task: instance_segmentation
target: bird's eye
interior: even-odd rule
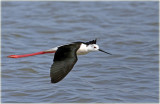
[[[95,45],[94,48],[96,48]]]

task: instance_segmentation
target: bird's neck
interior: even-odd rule
[[[77,55],[84,55],[90,52],[88,50],[87,48],[87,45],[86,45],[82,43],[80,47],[77,51]]]

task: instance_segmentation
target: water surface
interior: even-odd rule
[[[110,2],[57,2],[53,1],[39,2],[2,2],[2,75],[2,102],[5,103],[70,103],[144,103],[158,103],[158,72],[159,74],[158,65],[158,2],[139,2],[134,1],[130,2],[116,2],[118,1]],[[80,56],[78,61],[72,70],[67,76],[67,77],[57,84],[51,84],[49,74],[54,54],[39,55],[31,57],[15,59],[5,57],[12,54],[23,54],[41,51],[63,44],[65,44],[76,41],[88,41],[97,38],[98,44],[101,48],[113,54],[114,55],[109,55],[99,52],[94,52],[84,56]]]

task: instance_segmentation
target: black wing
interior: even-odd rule
[[[83,43],[87,45],[92,44],[96,44],[97,39],[87,42]]]
[[[50,74],[51,79],[51,83],[56,83],[62,80],[71,70],[77,61],[78,60],[77,57],[76,53],[79,48],[81,43],[75,43],[77,44],[72,44],[66,45],[59,47],[55,54],[54,58],[54,62],[51,67]]]

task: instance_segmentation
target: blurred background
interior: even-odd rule
[[[159,86],[158,85],[159,80],[158,57],[158,13],[158,2],[134,1],[118,1],[110,2],[112,1],[98,2],[66,2],[48,1],[34,2],[30,1],[16,2],[11,2],[2,2],[2,51],[2,68],[1,72],[2,80],[2,102],[7,103],[86,103],[158,103]],[[78,61],[70,73],[60,82],[56,84],[51,84],[49,75],[50,71],[50,67],[53,62],[54,54],[47,54],[30,57],[15,59],[7,58],[8,55],[15,54],[26,54],[41,51],[65,44],[77,41],[89,41],[94,39],[97,38],[97,43],[100,47],[102,49],[113,54],[114,55],[109,55],[99,52],[93,52],[83,56],[78,56],[79,60]]]

